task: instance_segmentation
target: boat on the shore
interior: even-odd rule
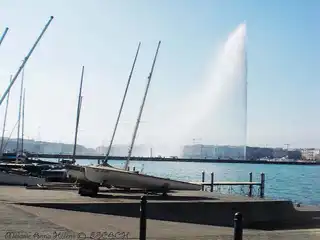
[[[94,183],[98,183],[104,185],[109,185],[113,186],[117,188],[130,189],[142,189],[148,191],[163,192],[167,192],[173,190],[194,190],[198,191],[201,190],[201,185],[199,184],[192,183],[169,179],[170,178],[163,178],[140,173],[136,171],[129,171],[112,167],[106,166],[85,166],[84,169],[84,175],[87,180]]]
[[[28,186],[32,186],[40,184],[44,184],[46,182],[45,178],[37,177],[36,177],[29,175],[28,171],[20,169],[13,169],[9,170],[0,170],[0,184],[3,185],[13,185]]]
[[[151,79],[153,71],[161,41],[159,41],[158,45],[146,86],[146,88],[134,130],[132,139],[128,153],[128,157],[124,169],[121,169],[110,166],[107,162],[109,153],[111,148],[111,143],[105,160],[102,165],[96,166],[87,166],[83,167],[84,175],[84,181],[80,182],[79,195],[88,195],[92,196],[96,195],[99,190],[99,186],[103,185],[111,186],[116,188],[131,189],[137,189],[144,190],[148,192],[159,192],[165,194],[172,190],[194,190],[199,191],[202,185],[198,184],[158,177],[140,173],[135,171],[129,171],[129,163],[134,145],[142,114]],[[120,109],[117,120],[112,137],[113,140],[122,109],[127,90],[129,83],[127,86]],[[130,76],[128,82],[130,81]]]
[[[77,165],[66,165],[65,167],[67,171],[67,176],[70,178],[81,181],[81,180],[84,181],[85,179],[84,173],[84,169],[83,166]]]

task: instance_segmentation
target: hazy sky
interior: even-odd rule
[[[79,143],[93,148],[109,141],[138,42],[142,42],[141,48],[115,143],[129,143],[130,141],[158,40],[162,42],[141,124],[140,139],[156,138],[159,131],[171,137],[172,129],[162,129],[159,125],[152,127],[155,119],[161,119],[162,113],[174,103],[183,101],[187,93],[196,88],[219,46],[237,26],[245,21],[247,25],[248,49],[248,145],[274,145],[283,146],[287,143],[297,147],[320,147],[320,94],[320,2],[316,0],[298,1],[290,0],[256,1],[252,0],[216,1],[198,1],[180,0],[172,1],[128,0],[102,1],[62,0],[46,1],[34,0],[30,1],[0,0],[0,33],[8,26],[10,29],[0,49],[0,88],[3,93],[9,82],[10,74],[14,74],[51,15],[55,18],[28,63],[25,70],[26,103],[25,136],[42,140],[72,142],[74,134],[77,99],[82,64],[86,67],[83,89],[83,103],[80,122]],[[20,83],[20,78],[14,86],[11,94],[7,127],[7,136],[17,120]],[[2,124],[5,106],[4,102],[0,107]]]

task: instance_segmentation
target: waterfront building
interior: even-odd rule
[[[193,145],[188,145],[184,146],[182,153],[182,157],[185,158],[210,159],[232,159],[239,160],[244,159],[244,147],[242,146],[231,146],[209,145],[199,144],[195,144]]]
[[[319,159],[320,159],[320,149],[310,148],[306,148],[308,149],[302,149],[301,151],[301,155],[303,160],[314,160],[312,161]]]
[[[273,151],[273,158],[283,158],[288,156],[288,151],[282,148],[274,148]]]

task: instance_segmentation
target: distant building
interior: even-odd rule
[[[244,147],[234,146],[228,146],[210,145],[196,144],[194,145],[188,145],[184,146],[182,154],[183,159],[184,158],[189,158],[208,159],[244,159]]]
[[[247,147],[246,156],[247,156],[247,160],[257,160],[265,158],[269,159],[273,158],[273,148],[269,148],[251,147]]]
[[[280,158],[287,157],[288,155],[288,151],[282,148],[274,148],[273,151],[273,158]]]
[[[299,149],[294,149],[296,150],[292,150],[288,151],[288,159],[297,160],[301,160],[302,158],[301,150]]]
[[[312,148],[308,148],[310,149],[305,149],[301,150],[301,155],[303,160],[316,160],[318,157],[319,159],[320,151],[319,149]]]
[[[110,156],[128,156],[129,146],[129,145],[120,144],[116,144],[111,147]],[[148,146],[144,145],[140,144],[142,145],[138,145],[134,146],[132,153],[132,156],[150,156],[150,149]],[[108,147],[104,146],[100,146],[95,149],[95,151],[98,153],[102,155],[106,154],[108,150]]]
[[[72,154],[73,152],[73,144],[69,144],[54,142],[37,141],[30,139],[24,139],[23,142],[23,150],[32,153],[38,153],[57,154],[61,153],[66,154]],[[76,154],[85,155],[95,155],[98,153],[93,149],[89,148],[85,148],[85,147],[81,145],[77,145]],[[9,152],[15,152],[17,147],[17,140],[15,139],[11,139],[7,141],[4,151]],[[20,139],[19,150],[21,150],[21,141]]]

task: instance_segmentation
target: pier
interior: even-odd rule
[[[307,239],[319,239],[319,223],[315,220],[310,222],[313,217],[319,215],[319,211],[313,211],[305,209],[301,210],[297,209],[289,201],[257,200],[247,197],[223,195],[216,193],[197,191],[195,192],[175,192],[165,199],[159,196],[147,196],[145,219],[145,233],[146,239],[179,239],[183,240],[198,239],[233,239],[234,233],[234,221],[235,213],[241,212],[243,216],[243,239],[290,239],[294,240]],[[60,190],[30,190],[23,187],[14,187],[0,186],[0,199],[2,203],[0,207],[0,222],[4,224],[0,229],[0,235],[3,240],[8,233],[22,233],[34,236],[41,234],[48,237],[40,239],[54,239],[54,234],[62,234],[66,236],[85,236],[89,239],[92,235],[105,234],[125,234],[124,239],[139,239],[140,227],[140,200],[143,193],[128,193],[103,190],[98,198],[80,197],[75,190],[64,191]],[[81,238],[65,237],[65,239],[85,239]],[[39,237],[31,237],[27,239],[39,239]],[[295,228],[300,230],[290,230]]]
[[[45,183],[40,186],[0,186],[0,200],[3,204],[0,210],[3,214],[0,220],[11,224],[1,230],[0,234],[6,237],[8,232],[12,233],[18,232],[31,235],[39,238],[38,234],[45,234],[53,239],[58,234],[79,237],[74,239],[92,238],[93,233],[97,238],[103,234],[126,234],[127,238],[122,239],[223,239],[244,239],[291,239],[318,239],[314,235],[320,227],[320,208],[313,209],[303,206],[296,207],[291,201],[266,199],[264,197],[265,173],[260,173],[260,181],[253,181],[253,174],[249,172],[248,181],[234,182],[218,181],[214,180],[214,172],[210,173],[210,181],[206,181],[206,174],[203,170],[200,181],[196,183],[202,184],[202,191],[172,191],[166,196],[154,194],[146,194],[145,191],[136,189],[128,190],[101,187],[98,196],[93,198],[80,196],[75,183]],[[244,187],[245,195],[224,194],[217,188],[226,187]],[[25,228],[19,225],[19,218],[26,219],[28,215],[29,226]],[[258,195],[253,193],[255,186],[259,188]],[[43,225],[45,230],[38,229],[37,224]],[[4,219],[6,215],[10,216],[10,220]],[[298,232],[290,229],[300,229]]]
[[[234,187],[240,187],[241,189],[241,193],[249,197],[253,197],[258,195],[260,198],[264,198],[265,182],[265,174],[263,173],[260,174],[260,182],[253,182],[253,175],[251,171],[249,174],[249,181],[247,182],[243,182],[228,181],[218,182],[214,181],[214,174],[212,171],[210,175],[212,177],[211,178],[210,182],[206,182],[205,179],[205,173],[203,170],[202,174],[202,178],[201,182],[193,182],[202,185],[202,191],[206,191],[209,190],[210,192],[214,192],[214,190],[218,192],[221,192],[221,188],[224,187],[228,187],[228,192],[232,194],[233,188]],[[258,186],[258,194],[254,194],[254,187]],[[247,187],[247,193],[244,189],[244,187]]]
[[[316,162],[317,161],[286,161],[264,160],[250,160],[228,159],[222,159],[200,158],[189,158],[167,157],[142,157],[132,156],[130,159],[133,161],[142,161],[177,162],[200,162],[223,163],[233,163],[256,164],[269,164],[292,165],[320,165],[320,161]],[[65,159],[88,160],[97,160],[97,161],[105,159],[105,155],[77,155],[73,156],[72,154],[57,154],[35,153],[29,153],[28,156],[29,158],[52,159]],[[11,160],[16,157],[16,153],[3,153],[3,160]],[[123,161],[127,160],[127,156],[109,156],[108,159],[113,160],[119,160]]]

